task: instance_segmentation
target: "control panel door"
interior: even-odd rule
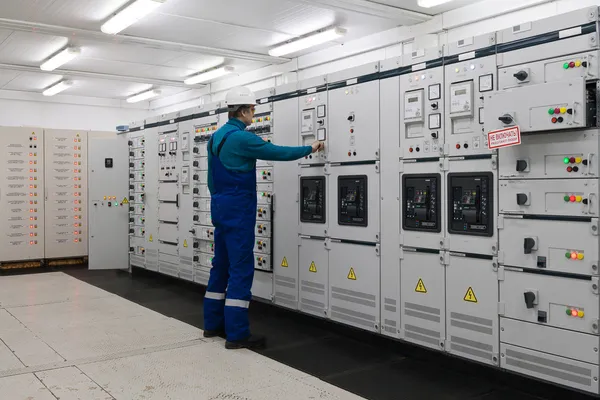
[[[127,269],[129,265],[129,239],[128,235],[129,221],[129,206],[121,205],[121,201],[115,200],[111,202],[103,200],[106,193],[114,193],[114,197],[121,200],[127,197],[128,189],[128,152],[127,139],[124,135],[109,138],[103,137],[89,137],[89,147],[95,150],[89,153],[89,195],[90,207],[89,252],[89,269]],[[117,202],[117,207],[113,204]]]

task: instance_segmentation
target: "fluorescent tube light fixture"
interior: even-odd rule
[[[147,100],[151,98],[159,96],[161,94],[161,90],[152,89],[138,94],[128,98],[127,101],[129,103],[136,103],[142,101]]]
[[[81,51],[79,48],[72,47],[68,47],[58,53],[49,59],[40,66],[41,70],[46,71],[52,71],[74,59],[75,58],[80,55]]]
[[[56,84],[50,87],[43,92],[44,97],[45,96],[53,96],[71,87],[74,84],[70,81],[61,81]]]
[[[212,80],[232,73],[234,71],[234,67],[226,66],[218,68],[194,75],[188,78],[184,82],[185,84],[190,85],[196,84]]]
[[[344,28],[335,27],[328,29],[298,39],[291,42],[285,43],[270,50],[268,54],[274,57],[278,57],[289,54],[322,44],[343,37],[347,32]]]
[[[118,13],[101,26],[101,31],[107,34],[116,34],[145,17],[156,9],[161,5],[167,1],[165,0],[136,0]]]
[[[439,6],[439,5],[447,3],[454,0],[418,0],[418,5],[419,7],[428,8]]]

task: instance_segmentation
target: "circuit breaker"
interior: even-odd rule
[[[332,238],[359,241],[371,243],[380,243],[380,198],[379,163],[368,164],[332,165],[328,167],[328,201],[331,218],[328,223],[327,235]]]
[[[403,175],[402,179],[403,189],[402,187],[403,199],[402,207],[403,211],[403,230],[409,230],[435,232],[441,232],[441,175],[437,174],[435,175]]]
[[[379,83],[375,81],[361,83],[354,77],[369,73],[376,73],[379,69],[378,62],[333,74],[328,76],[328,90],[329,126],[330,133],[329,142],[329,162],[358,162],[379,160],[380,139],[379,130],[379,101]]]
[[[315,154],[311,154],[300,160],[300,163],[304,165],[321,164],[327,161],[327,154],[329,149],[328,142],[328,121],[329,113],[326,80],[322,78],[317,78],[304,81],[299,83],[300,96],[298,100],[299,110],[299,131],[300,135],[298,144],[302,146],[308,146],[317,140],[325,142],[325,149]]]
[[[300,196],[301,200],[300,209],[300,222],[326,224],[326,184],[324,175],[319,177],[302,177],[300,180]]]
[[[344,176],[338,178],[338,222],[340,225],[359,226],[363,227],[368,226],[368,187],[367,182],[368,178],[365,174],[361,176]]]
[[[437,157],[443,154],[444,134],[444,71],[442,64],[442,58],[443,52],[441,47],[417,50],[409,54],[404,55],[402,61],[404,65],[411,66],[401,78],[400,82],[401,88],[400,109],[401,127],[401,157],[407,159]]]
[[[450,233],[479,236],[493,236],[494,225],[493,194],[493,175],[490,173],[479,173],[475,174],[463,173],[452,173],[448,175],[448,202],[449,208],[448,213],[448,229]]]
[[[487,133],[484,126],[487,114],[484,105],[485,95],[496,90],[496,63],[495,48],[496,40],[495,33],[486,35],[468,38],[450,44],[445,49],[445,85],[446,107],[446,135],[445,139],[447,152],[450,156],[460,156],[489,153],[487,139]]]

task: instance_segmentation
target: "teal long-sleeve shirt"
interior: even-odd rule
[[[216,155],[219,145],[227,132],[232,132],[223,146],[219,158],[224,167],[231,171],[248,172],[256,169],[256,160],[279,161],[291,161],[296,160],[311,154],[312,150],[312,146],[300,146],[296,147],[278,146],[265,141],[261,138],[250,132],[246,131],[246,125],[241,121],[237,119],[230,119],[225,125],[214,133],[212,139],[212,154]],[[209,189],[212,193],[212,179],[211,170],[212,156],[210,150],[208,153],[208,183]]]

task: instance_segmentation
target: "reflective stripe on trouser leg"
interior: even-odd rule
[[[218,293],[210,292],[206,292],[205,295],[205,299],[218,300],[225,300],[225,293]]]
[[[226,308],[227,307],[230,307],[249,308],[250,302],[248,301],[231,299],[227,299],[225,303]]]
[[[212,262],[213,266],[210,272],[210,276],[204,300],[204,329],[212,331],[224,330],[225,326],[224,307],[225,303],[224,301],[229,278],[229,260],[226,242],[224,238],[223,231],[219,226],[215,230],[215,255]]]
[[[250,330],[248,316],[248,307],[252,296],[251,291],[254,274],[254,254],[253,252],[255,240],[255,212],[249,213],[247,217],[243,218],[242,223],[235,228],[227,231],[226,239],[230,264],[230,273],[227,291],[225,307],[225,324],[228,341],[238,341],[246,339],[250,336]]]

